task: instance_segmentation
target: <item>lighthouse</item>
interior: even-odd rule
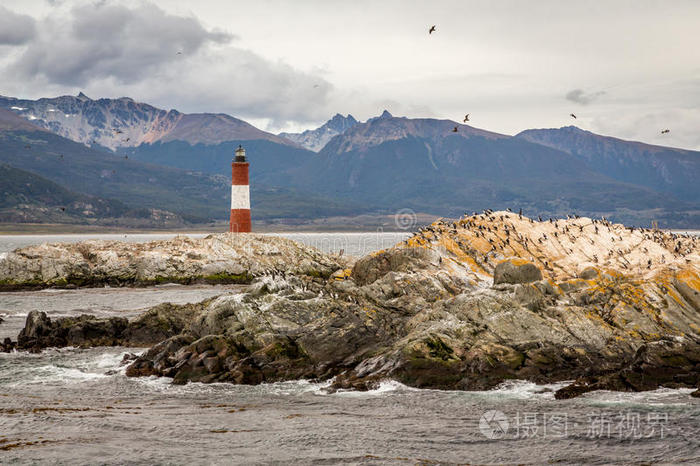
[[[239,233],[247,233],[251,232],[250,197],[249,190],[249,164],[246,160],[246,155],[245,150],[240,144],[235,151],[235,157],[232,163],[232,180],[231,203],[230,232]]]

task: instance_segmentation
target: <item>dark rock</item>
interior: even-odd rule
[[[93,316],[85,315],[57,319],[53,321],[47,316],[45,312],[31,311],[28,316],[24,327],[18,336],[17,348],[35,351],[48,347],[78,346],[82,347],[99,346],[110,346],[120,344],[122,334],[128,323],[127,319],[114,317],[106,319],[99,319]]]
[[[185,327],[210,300],[198,304],[177,306],[167,303],[155,307],[131,321],[120,317],[100,318],[89,315],[82,315],[78,317],[65,317],[51,320],[45,312],[31,311],[28,316],[24,327],[18,337],[17,348],[36,351],[49,347],[61,347],[70,346],[83,347],[106,346],[144,346],[153,345],[181,333]]]
[[[622,365],[620,369],[613,372],[597,376],[582,377],[570,385],[559,390],[554,394],[557,399],[572,398],[596,390],[633,391],[635,392],[653,390],[662,386],[671,388],[692,387],[700,385],[700,346],[697,342],[689,341],[660,340],[642,345],[636,353],[631,361]]]
[[[16,342],[14,342],[9,338],[5,338],[3,342],[1,343],[0,344],[0,352],[3,352],[8,353],[12,351],[16,348]]]
[[[512,284],[528,283],[542,280],[542,271],[533,264],[521,259],[509,259],[503,261],[496,265],[494,272],[494,285],[503,283]]]

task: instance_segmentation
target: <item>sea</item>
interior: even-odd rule
[[[127,378],[122,360],[127,353],[140,353],[147,348],[102,347],[49,349],[35,355],[26,352],[0,353],[0,464],[321,464],[700,464],[700,400],[689,396],[691,390],[660,389],[642,393],[593,392],[572,400],[555,400],[553,393],[566,383],[543,385],[514,380],[488,391],[476,392],[415,389],[388,379],[372,392],[328,392],[329,382],[302,380],[262,385],[202,384],[173,385],[169,378]],[[0,336],[15,339],[29,311],[37,309],[56,317],[87,313],[102,316],[135,316],[160,302],[193,303],[215,295],[242,293],[243,286],[165,285],[148,288],[97,288],[0,293]],[[279,234],[329,252],[359,256],[400,242],[408,234],[374,232],[370,233],[301,233]],[[80,241],[93,238],[143,242],[174,235],[121,235],[54,235],[0,236],[0,255],[18,247],[45,242]]]

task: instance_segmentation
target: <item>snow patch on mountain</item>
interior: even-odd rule
[[[244,121],[225,114],[186,114],[173,110],[163,110],[127,97],[93,100],[81,92],[78,96],[65,96],[27,100],[0,96],[0,108],[5,108],[41,127],[61,136],[89,146],[100,146],[115,150],[121,147],[134,147],[140,144],[178,140],[194,144],[216,144],[229,141],[252,140],[268,140],[279,144],[292,145],[288,140],[258,129]]]
[[[312,130],[307,130],[301,133],[280,133],[279,136],[287,139],[306,148],[315,152],[319,152],[334,137],[343,133],[359,123],[353,116],[349,114],[345,117],[340,114],[336,115],[319,128]]]

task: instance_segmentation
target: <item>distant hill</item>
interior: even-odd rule
[[[23,223],[54,223],[116,225],[130,227],[180,227],[185,223],[181,217],[173,213],[157,209],[131,208],[118,201],[75,193],[53,182],[32,173],[14,168],[0,163],[0,222]]]
[[[571,126],[555,129],[537,129],[522,131],[517,137],[567,152],[582,162],[590,169],[620,181],[646,186],[661,192],[669,193],[682,200],[693,202],[700,202],[700,152],[652,145],[603,136]]]
[[[590,215],[604,215],[638,224],[647,224],[652,218],[681,225],[700,224],[696,203],[685,202],[642,185],[622,182],[590,169],[585,163],[568,153],[520,138],[490,132],[446,120],[396,118],[385,112],[382,116],[354,126],[331,140],[313,161],[285,174],[285,178],[300,186],[312,186],[321,193],[363,202],[387,209],[409,208],[453,217],[469,210],[519,208],[532,215],[560,216],[575,212]],[[273,177],[270,183],[283,182]]]
[[[64,96],[31,100],[0,96],[0,107],[13,112],[34,124],[66,138],[91,146],[100,146],[114,150],[120,147],[130,147],[158,142],[183,141],[193,144],[215,144],[227,141],[266,140],[282,145],[297,146],[288,140],[258,129],[244,121],[225,114],[200,113],[196,114],[186,114],[173,110],[163,110],[127,97],[116,99],[91,99],[81,92],[78,96]]]
[[[175,212],[189,222],[205,222],[211,219],[226,219],[230,214],[230,156],[221,164],[228,175],[209,175],[190,170],[186,170],[141,162],[127,155],[118,155],[91,148],[33,126],[24,126],[26,122],[11,112],[0,109],[0,119],[6,127],[22,127],[20,130],[0,130],[0,162],[43,177],[75,192],[122,202],[131,208],[150,208]],[[253,183],[251,197],[254,219],[264,219],[278,216],[308,218],[356,213],[359,209],[351,201],[335,202],[300,188],[271,187],[260,183]]]
[[[301,133],[279,133],[279,136],[298,144],[303,147],[315,152],[319,152],[332,138],[355,126],[358,122],[353,116],[348,114],[346,118],[340,114],[337,114],[321,126],[313,130],[307,130]]]

